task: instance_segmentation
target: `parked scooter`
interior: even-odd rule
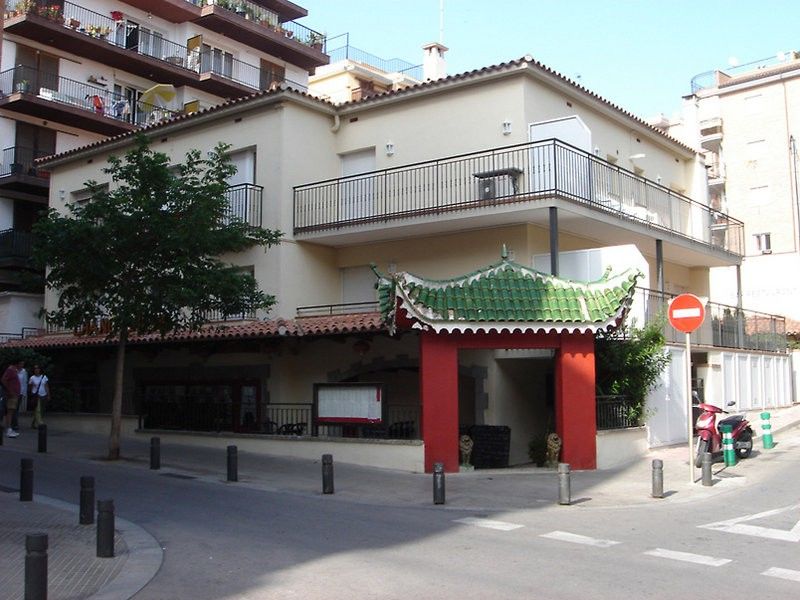
[[[707,452],[716,453],[721,452],[722,446],[722,440],[719,426],[723,424],[731,425],[734,450],[739,458],[748,458],[752,452],[753,444],[753,433],[749,423],[742,415],[733,415],[721,420],[717,424],[717,415],[720,413],[729,414],[725,411],[713,405],[701,403],[697,406],[703,411],[697,419],[696,424],[696,429],[698,437],[695,463],[696,467],[701,467],[703,454]],[[733,406],[736,402],[729,402],[727,406]]]

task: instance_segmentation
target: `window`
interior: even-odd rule
[[[233,72],[233,54],[203,43],[201,53],[201,61],[200,72],[209,72],[224,76],[222,77],[232,78]]]
[[[770,233],[759,233],[754,235],[757,250],[763,254],[771,254],[771,244]]]

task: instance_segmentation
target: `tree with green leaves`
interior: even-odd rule
[[[268,247],[280,242],[281,232],[253,226],[231,214],[226,195],[228,178],[236,172],[223,144],[219,144],[204,158],[198,150],[190,150],[181,165],[172,165],[165,154],[152,151],[145,136],[140,134],[123,158],[112,156],[103,172],[111,177],[108,185],[88,180],[89,199],[67,204],[65,214],[52,209],[34,227],[34,258],[47,269],[46,286],[57,294],[57,305],[43,312],[49,324],[76,329],[101,322],[103,331],[118,342],[108,459],[119,459],[123,378],[126,348],[130,335],[158,334],[201,328],[211,312],[228,316],[271,307],[275,299],[261,291],[253,275],[221,260],[220,256],[241,251],[254,245]]]
[[[658,385],[659,378],[670,361],[671,355],[666,351],[663,330],[666,321],[662,318],[653,321],[641,328],[633,326],[624,326],[622,330],[607,334],[599,332],[596,338],[595,348],[596,370],[596,387],[599,395],[625,396],[628,413],[631,419],[640,422],[645,418],[645,407],[648,393]]]

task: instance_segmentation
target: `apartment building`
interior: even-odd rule
[[[183,114],[190,114],[225,101],[284,84],[305,90],[310,72],[328,62],[322,35],[298,22],[308,11],[287,0],[111,0],[6,0],[2,25],[2,54],[0,60],[0,139],[5,140],[0,157],[0,331],[4,337],[43,326],[36,315],[42,303],[42,280],[31,267],[31,226],[47,206],[50,183],[49,173],[34,163],[36,159],[128,133]],[[230,193],[245,195],[257,192],[240,186]],[[70,200],[60,188],[55,193],[62,200]],[[254,165],[240,164],[241,174]]]
[[[154,148],[178,160],[191,148],[208,148],[220,141],[231,143],[233,154],[253,158],[244,182],[261,190],[259,210],[240,217],[287,234],[283,243],[268,251],[255,249],[226,258],[252,270],[266,292],[278,298],[272,312],[212,326],[200,332],[130,339],[124,412],[140,416],[144,429],[221,430],[262,435],[253,443],[270,452],[310,456],[333,450],[338,460],[420,470],[441,459],[450,470],[457,468],[459,431],[507,435],[508,463],[526,462],[528,442],[553,430],[562,437],[567,461],[585,468],[615,464],[627,450],[685,440],[687,416],[682,337],[667,328],[673,362],[652,399],[649,427],[606,432],[604,408],[594,396],[593,333],[618,327],[629,312],[641,324],[659,316],[673,294],[688,291],[708,298],[710,269],[740,265],[744,246],[742,222],[708,203],[704,158],[687,145],[526,55],[513,61],[380,93],[336,103],[293,89],[278,89],[158,124],[147,130]],[[707,323],[693,335],[694,376],[706,402],[738,399],[742,408],[791,402],[783,319],[709,301]],[[103,336],[51,333],[20,342],[52,353],[59,368],[73,376],[76,399],[83,409],[106,411],[114,344]],[[62,152],[45,162],[52,179],[51,206],[63,211],[89,177],[102,181],[106,157],[126,151],[133,138],[126,134],[102,142]],[[599,291],[606,300],[600,308],[593,295]]]
[[[734,214],[744,222],[746,230],[743,258],[740,271],[742,297],[738,301],[758,310],[785,315],[790,319],[790,330],[800,331],[800,309],[795,300],[800,292],[800,282],[790,275],[800,270],[800,198],[798,190],[798,168],[797,141],[800,134],[800,53],[793,51],[743,65],[700,74],[692,80],[692,93],[685,98],[682,118],[668,126],[669,131],[703,150],[706,158],[709,190],[712,207]],[[736,269],[719,269],[712,274],[714,294],[732,304],[737,304]]]

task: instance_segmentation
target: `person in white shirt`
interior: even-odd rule
[[[43,417],[44,405],[49,396],[49,381],[39,365],[34,365],[33,370],[33,374],[29,379],[30,405],[33,410],[33,416],[32,427],[36,428],[43,423]]]

